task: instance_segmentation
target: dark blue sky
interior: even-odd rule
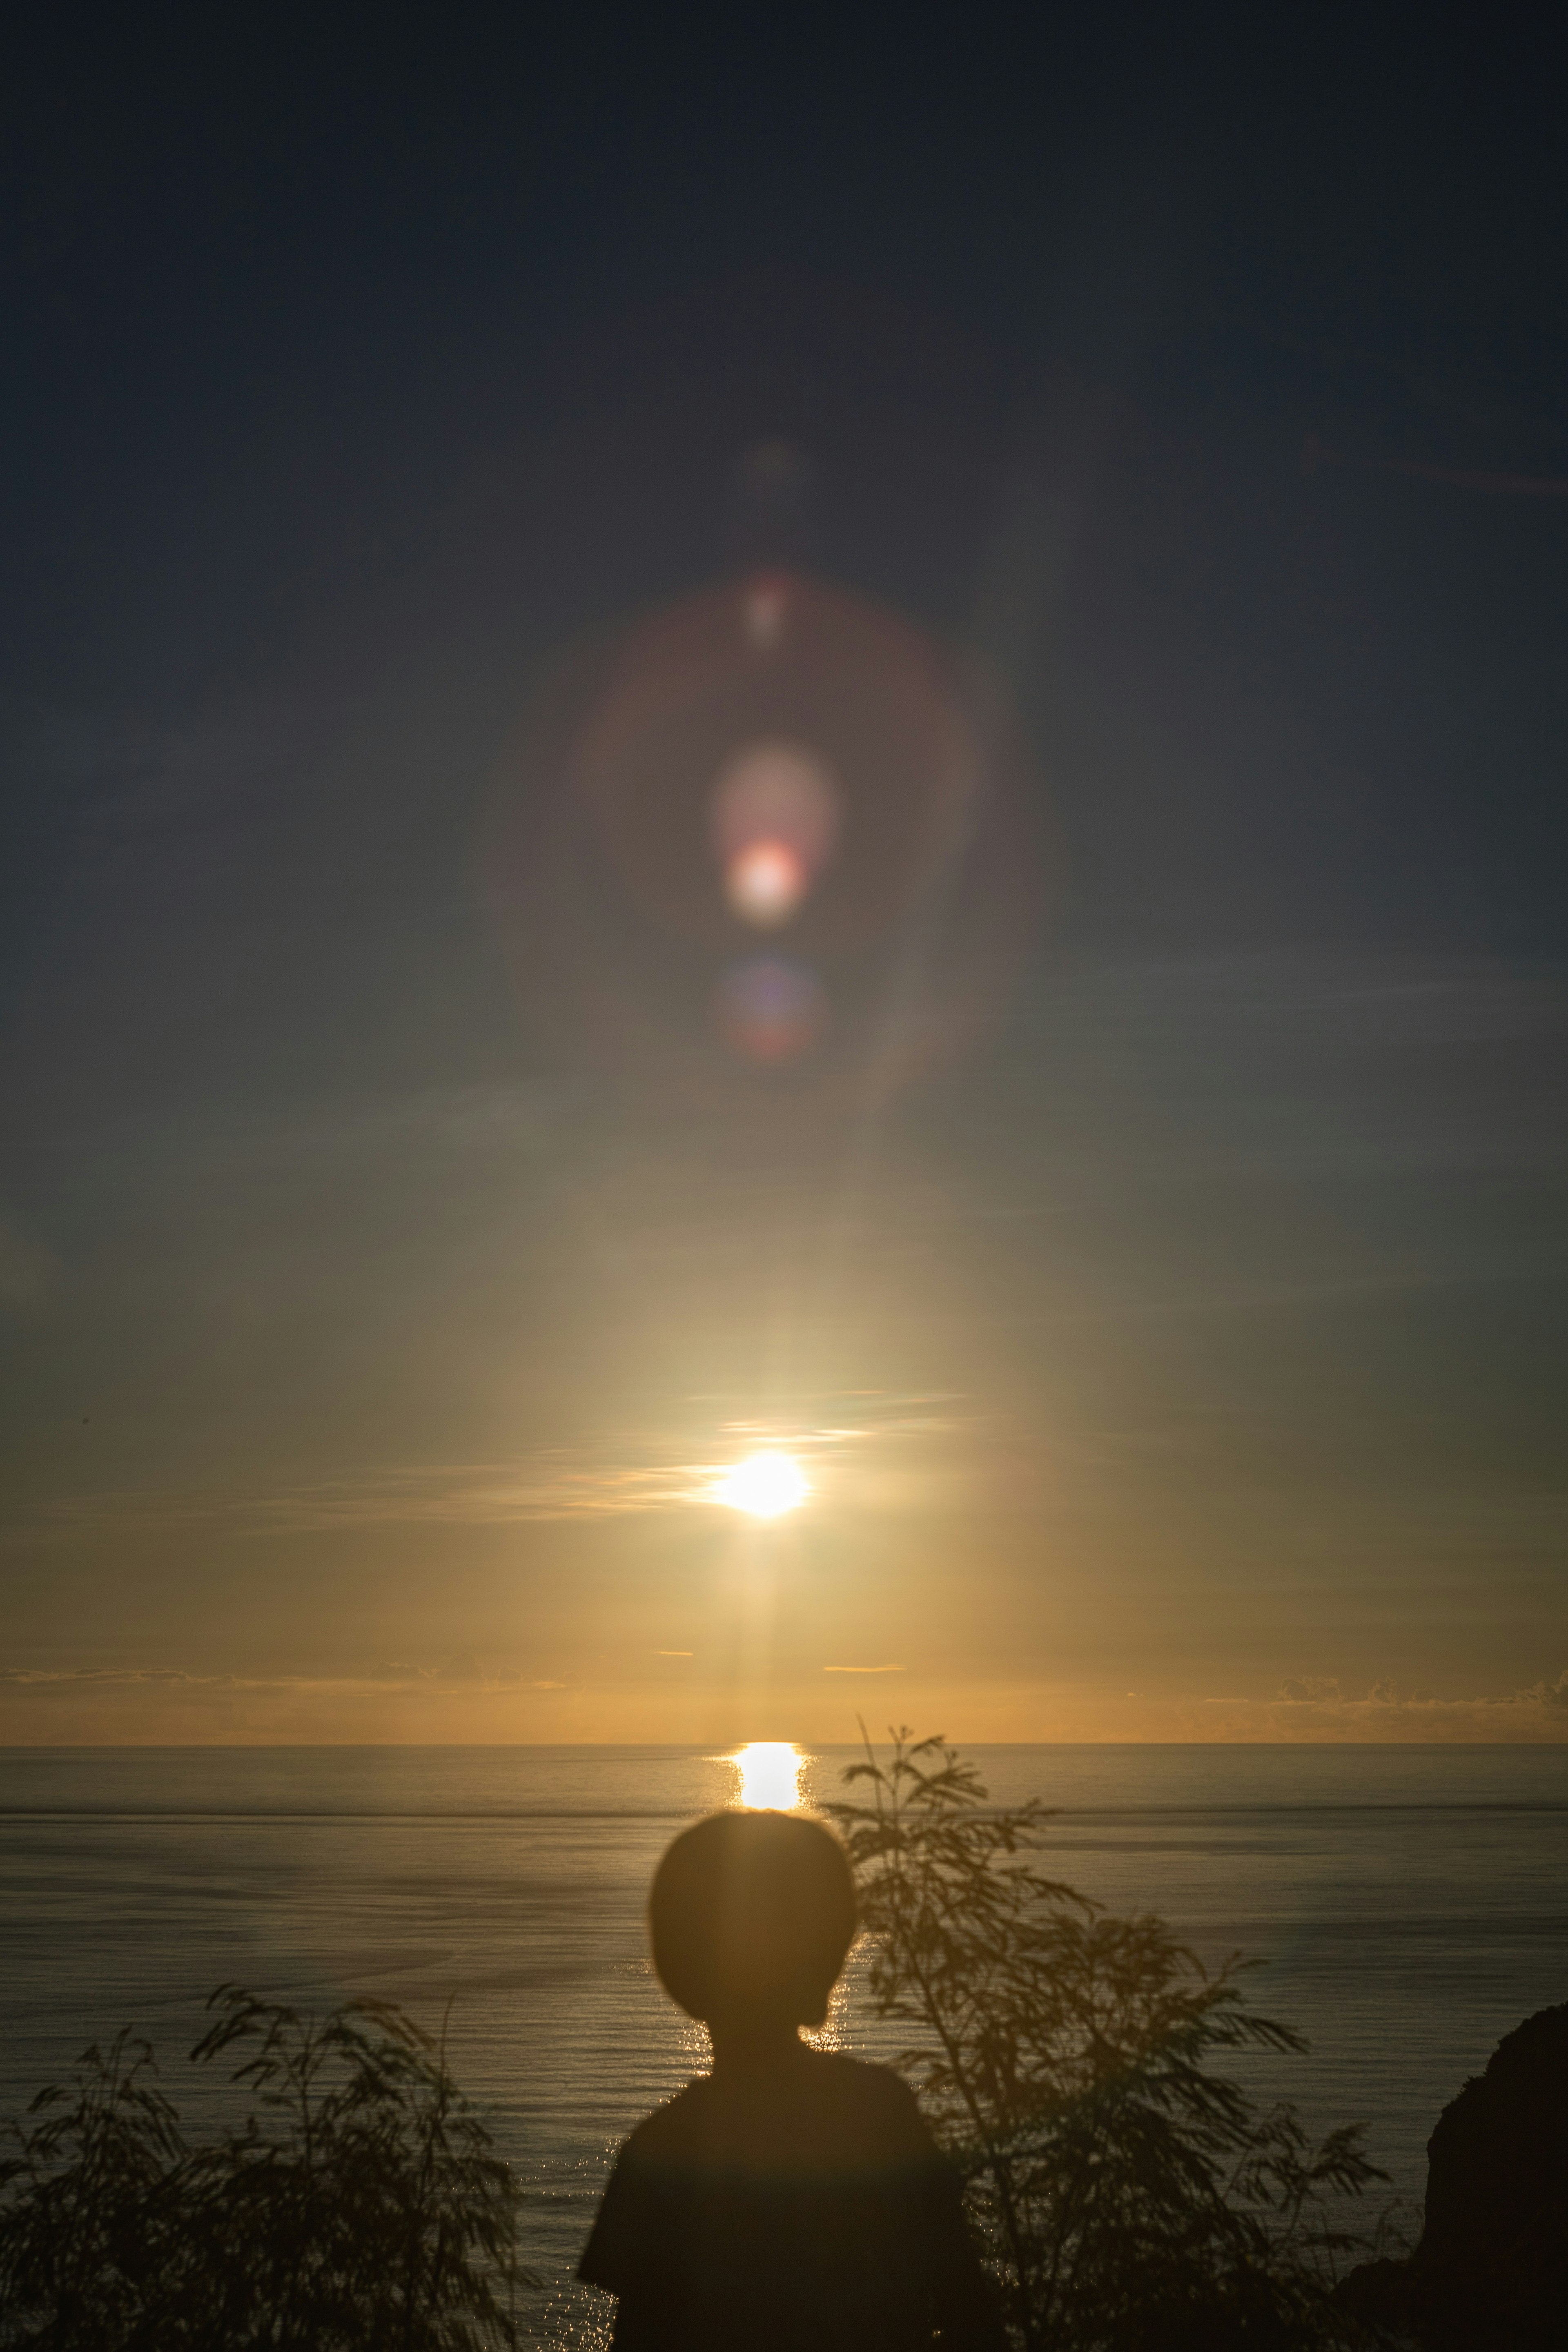
[[[411,16],[338,9],[224,22],[186,11],[36,13],[12,53],[5,128],[0,958],[0,1265],[13,1520],[15,1738],[165,1726],[139,1675],[275,1677],[248,1717],[197,1696],[176,1730],[320,1730],[370,1665],[486,1662],[572,1700],[573,1726],[817,1735],[816,1654],[906,1612],[910,1669],[954,1733],[1229,1724],[1384,1729],[1552,1727],[1527,1690],[1567,1658],[1557,1444],[1563,1295],[1568,269],[1555,91],[1530,26],[1394,10],[984,13],[959,19]],[[762,543],[922,624],[1009,701],[1043,887],[1006,1018],[866,1132],[815,1129],[759,1176],[756,1147],[647,1109],[497,940],[483,871],[508,742],[565,650],[712,581]],[[658,1482],[747,1417],[813,1446],[868,1391],[873,1434],[820,1539],[839,1561],[781,1622],[766,1727],[718,1667],[683,1712],[647,1689],[647,1581],[726,1623],[708,1552]],[[787,519],[736,488],[742,452],[782,438],[809,477]],[[817,1295],[828,1227],[855,1268],[831,1314]],[[1343,1691],[1280,1716],[1279,1683]],[[1106,1717],[1126,1685],[1167,1713]],[[1400,1714],[1415,1689],[1459,1712]]]

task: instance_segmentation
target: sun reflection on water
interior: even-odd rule
[[[747,1742],[730,1759],[739,1777],[739,1803],[749,1809],[795,1810],[801,1805],[800,1773],[806,1759],[804,1752],[792,1742]]]
[[[848,1990],[842,1977],[832,1990],[827,2017],[820,2028],[805,2031],[803,2037],[811,2047],[820,2052],[843,2054],[852,2048],[852,2036],[850,2031]]]

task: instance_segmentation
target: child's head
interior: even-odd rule
[[[674,1840],[656,1872],[648,1905],[655,1968],[668,1992],[690,2015],[709,2023],[764,2017],[814,2027],[824,2022],[830,1993],[854,1937],[858,1916],[852,1878],[845,1851],[826,1828],[797,1814],[760,1811],[716,1813],[701,1821]]]

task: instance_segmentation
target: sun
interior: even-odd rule
[[[773,1518],[797,1508],[812,1490],[798,1465],[790,1456],[775,1454],[760,1454],[747,1457],[719,1475],[712,1489],[714,1500],[758,1518]]]

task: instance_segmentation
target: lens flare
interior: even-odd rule
[[[808,879],[801,860],[786,843],[764,838],[748,845],[731,860],[725,874],[726,896],[735,911],[758,927],[769,927],[786,921],[804,896]]]
[[[846,1113],[862,1085],[884,1099],[990,1028],[1021,972],[1041,909],[1034,842],[1047,846],[1045,803],[991,670],[975,676],[926,632],[872,601],[767,560],[639,618],[615,636],[573,643],[530,698],[499,776],[483,860],[484,893],[538,1040],[550,1056],[591,1054],[641,1090],[756,1123]]]
[[[805,1757],[790,1742],[749,1742],[730,1759],[739,1774],[739,1802],[747,1809],[797,1810],[801,1802],[799,1781]]]
[[[763,1454],[751,1456],[721,1474],[713,1485],[713,1499],[755,1517],[773,1518],[795,1509],[805,1501],[812,1489],[796,1463],[785,1454]]]
[[[742,607],[744,632],[749,642],[758,652],[771,652],[782,642],[787,614],[788,585],[781,577],[764,576],[751,583],[745,593]]]
[[[742,918],[766,928],[788,919],[806,894],[835,846],[838,827],[838,796],[824,762],[803,746],[780,740],[749,744],[729,761],[715,785],[711,805],[712,839],[724,870],[726,896]]]
[[[820,984],[809,969],[779,959],[761,959],[734,967],[722,978],[718,993],[719,1024],[731,1045],[748,1058],[762,1064],[777,1064],[795,1058],[815,1042],[826,1018],[826,1001]]]

